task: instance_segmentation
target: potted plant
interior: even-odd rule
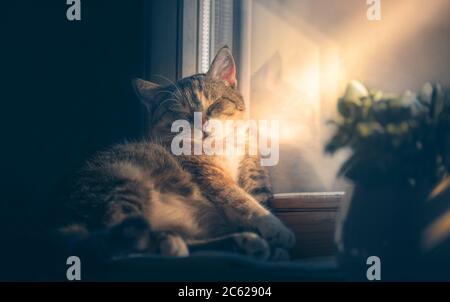
[[[344,201],[339,215],[336,236],[339,263],[352,278],[366,280],[367,258],[371,256],[378,256],[383,264],[384,279],[404,279],[411,276],[411,263],[419,258],[419,245],[420,215],[427,196],[435,184],[449,173],[450,165],[450,92],[439,85],[425,84],[419,94],[407,91],[401,95],[386,94],[378,90],[369,90],[360,83],[353,80],[348,86],[344,96],[338,100],[338,118],[331,122],[336,129],[326,146],[326,152],[332,154],[341,149],[351,149],[351,154],[341,167],[339,174],[353,182],[353,188]]]

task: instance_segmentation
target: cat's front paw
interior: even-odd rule
[[[290,248],[294,246],[295,242],[295,236],[278,218],[271,214],[262,216],[255,219],[254,224],[256,230],[260,233],[262,237],[266,239],[270,245],[276,246],[280,246],[286,248]]]
[[[189,255],[189,251],[186,242],[179,236],[170,234],[166,234],[160,239],[159,244],[159,248],[161,255],[167,256],[180,257],[184,257]]]
[[[270,259],[272,261],[280,262],[278,261],[289,261],[290,259],[290,255],[288,251],[284,249],[280,248],[276,248],[272,251]]]
[[[262,238],[256,234],[251,232],[244,232],[234,235],[234,240],[240,253],[250,256],[259,260],[267,260],[270,255],[270,248],[267,242]]]

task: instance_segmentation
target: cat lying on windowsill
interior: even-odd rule
[[[181,80],[175,84],[165,87],[141,80],[134,80],[135,91],[148,109],[151,128],[148,141],[118,145],[90,160],[81,172],[76,188],[67,205],[73,221],[60,230],[64,236],[71,238],[72,254],[93,253],[107,257],[130,253],[147,253],[171,256],[187,256],[191,252],[202,250],[232,251],[251,256],[261,260],[284,260],[290,257],[287,250],[294,245],[295,237],[266,207],[272,196],[271,188],[266,170],[260,165],[259,157],[246,155],[230,158],[226,156],[190,155],[173,156],[170,147],[174,134],[170,131],[174,121],[182,119],[193,122],[193,112],[201,112],[206,119],[230,120],[243,120],[245,116],[245,106],[242,97],[236,88],[236,65],[229,49],[225,46],[217,54],[207,74],[199,74]]]

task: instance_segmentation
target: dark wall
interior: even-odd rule
[[[82,22],[69,22],[66,18],[66,0],[50,1],[3,1],[0,5],[0,52],[2,132],[2,195],[0,203],[1,236],[18,238],[21,234],[42,229],[51,224],[54,205],[61,202],[56,196],[75,170],[93,153],[114,143],[139,137],[143,130],[143,109],[135,97],[130,84],[131,78],[144,75],[146,40],[143,1],[110,1],[104,0],[82,1]]]

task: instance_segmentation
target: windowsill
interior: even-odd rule
[[[275,194],[274,199],[271,206],[275,214],[295,233],[297,240],[296,244],[291,253],[293,259],[303,258],[330,256],[334,255],[335,250],[334,241],[334,235],[336,219],[340,203],[345,194],[342,192],[316,192],[312,193],[291,193]]]
[[[339,207],[340,201],[346,193],[343,192],[312,192],[308,193],[280,193],[274,195],[274,200],[270,206],[277,212],[294,211],[321,210],[337,210]]]

